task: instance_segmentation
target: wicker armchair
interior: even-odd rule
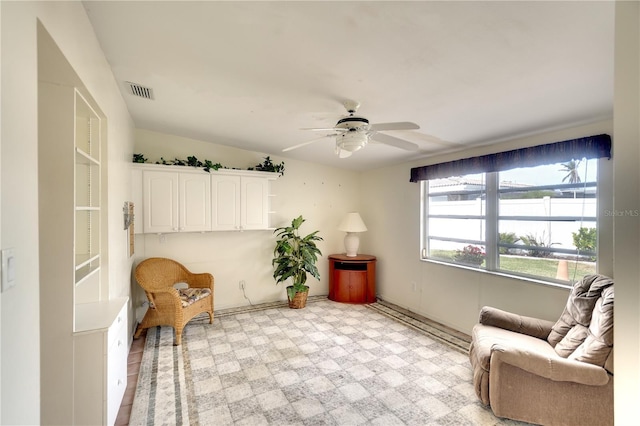
[[[214,277],[208,273],[192,273],[181,264],[173,260],[165,258],[150,258],[141,262],[135,269],[135,279],[144,290],[149,301],[149,307],[142,321],[138,326],[134,337],[138,338],[143,330],[157,326],[172,326],[175,331],[175,345],[180,345],[182,332],[186,324],[197,315],[204,312],[209,313],[209,323],[213,322],[213,295]],[[173,286],[179,283],[186,283],[189,288],[177,289]]]

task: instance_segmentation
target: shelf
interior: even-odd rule
[[[77,254],[76,257],[76,265],[75,267],[76,271],[77,271],[82,268],[99,259],[100,255],[98,254],[90,255],[92,254]]]
[[[95,110],[91,107],[86,99],[78,92],[76,92],[75,131],[75,138],[76,152],[82,156],[88,161],[99,164],[100,148],[100,130],[101,120]]]
[[[76,211],[99,211],[102,209],[98,206],[76,206]]]
[[[75,283],[76,287],[81,285],[87,280],[96,274],[100,269],[100,265],[91,266],[93,265],[85,265],[84,269],[76,269]]]
[[[96,159],[89,154],[84,151],[80,148],[76,147],[76,164],[94,165],[98,166],[100,165],[100,161]]]

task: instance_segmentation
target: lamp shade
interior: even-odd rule
[[[364,232],[368,230],[358,212],[350,212],[345,216],[339,225],[338,229],[345,232]]]

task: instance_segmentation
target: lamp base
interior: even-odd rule
[[[346,257],[356,257],[359,246],[359,237],[357,233],[353,232],[348,232],[344,239],[344,243],[346,251]]]

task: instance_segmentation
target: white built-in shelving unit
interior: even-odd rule
[[[128,343],[128,297],[110,297],[106,237],[108,228],[105,216],[107,203],[105,155],[106,118],[89,94],[82,88],[41,81],[38,88],[39,118],[39,143],[38,160],[40,235],[40,278],[41,353],[47,355],[42,357],[41,414],[44,424],[114,424],[126,387]]]

